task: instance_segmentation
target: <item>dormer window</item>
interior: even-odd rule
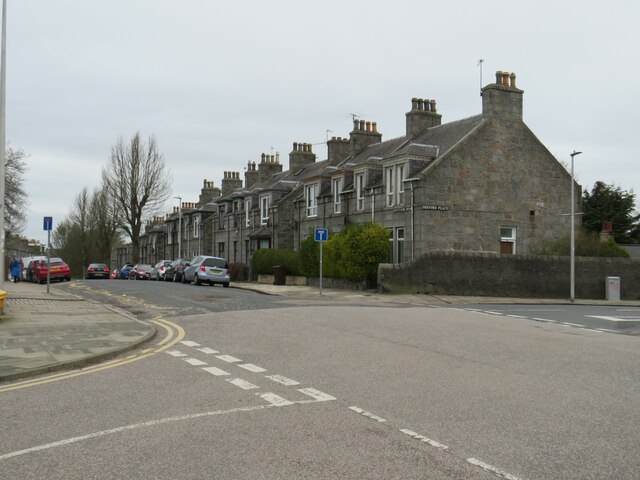
[[[342,212],[341,195],[343,182],[343,178],[335,178],[332,185],[334,205],[334,213],[338,214]]]
[[[318,214],[318,197],[319,184],[313,184],[311,185],[307,185],[305,189],[306,203],[306,217],[316,217]]]

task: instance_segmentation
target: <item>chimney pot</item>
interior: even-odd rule
[[[502,75],[502,85],[508,87],[509,85],[509,73],[507,72],[503,72]]]
[[[377,122],[372,122],[372,129],[374,133],[377,133]]]
[[[515,73],[511,73],[510,77],[511,83],[510,81],[510,85],[512,88],[516,88],[516,77]]]
[[[276,152],[276,163],[280,164],[279,163],[279,152]]]
[[[298,149],[298,144],[299,143],[295,142],[293,144],[293,151],[297,151]]]
[[[436,105],[436,100],[432,100],[434,99],[430,100],[430,111],[435,113],[437,112]]]
[[[265,162],[265,158],[266,156],[263,152],[261,155],[261,163],[264,163]]]
[[[496,84],[501,84],[502,82],[502,71],[497,71],[496,74]]]
[[[412,110],[417,110],[418,108],[418,100],[415,96],[411,101],[412,101]]]
[[[356,119],[354,119],[354,131],[357,131],[359,127],[359,121]]]
[[[367,132],[371,132],[371,123],[370,121],[366,121],[366,130]]]
[[[365,122],[364,120],[360,120],[359,123],[359,129],[360,131],[364,131],[365,129]]]
[[[417,103],[419,112],[420,111],[424,111],[424,100],[422,99],[418,99]]]

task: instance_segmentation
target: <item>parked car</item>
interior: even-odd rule
[[[195,286],[205,282],[212,286],[217,283],[221,284],[225,287],[229,287],[230,277],[228,270],[228,264],[226,259],[220,257],[206,256],[197,256],[191,261],[189,266],[183,270],[182,283],[194,282]]]
[[[31,281],[31,272],[29,268],[30,263],[35,260],[46,260],[47,256],[31,256],[29,257],[24,257],[20,260],[22,260],[22,273],[21,271],[22,280],[27,281]]]
[[[120,268],[116,277],[118,279],[127,279],[129,278],[129,274],[132,268],[133,268],[133,264],[129,263],[127,263]]]
[[[164,280],[166,272],[167,267],[171,265],[172,261],[170,260],[161,260],[155,264],[150,271],[149,275],[151,280]]]
[[[180,282],[182,279],[184,269],[189,265],[189,260],[182,258],[173,261],[170,266],[166,268],[164,280],[169,281]]]
[[[70,281],[71,277],[71,272],[69,267],[61,258],[53,257],[50,258],[49,271],[49,277],[50,281]],[[34,283],[46,283],[47,279],[47,272],[48,266],[46,258],[41,260],[31,260],[29,268],[31,272],[30,281]]]
[[[147,264],[137,264],[129,271],[129,279],[140,280],[150,280],[150,275],[149,273],[152,267],[151,265]]]
[[[92,279],[103,278],[101,279],[109,278],[110,274],[110,269],[106,264],[100,263],[91,263],[88,267],[86,273],[86,279]]]

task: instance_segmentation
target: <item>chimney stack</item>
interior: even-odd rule
[[[410,137],[414,136],[423,131],[434,126],[441,125],[441,114],[437,113],[436,104],[436,100],[428,100],[416,98],[412,98],[412,104],[411,111],[406,114],[406,135]]]
[[[222,196],[225,197],[232,193],[234,191],[242,188],[242,182],[239,172],[224,171],[224,176],[222,182]]]
[[[213,199],[218,197],[222,194],[220,188],[215,187],[213,181],[209,181],[205,179],[199,198],[198,202],[198,206],[201,206],[207,203]]]
[[[516,74],[499,71],[496,74],[496,82],[485,86],[482,90],[482,94],[483,116],[487,118],[496,118],[508,120],[522,120],[523,106],[523,95],[524,91],[516,88]]]
[[[282,172],[282,166],[279,161],[279,152],[277,152],[275,156],[273,155],[261,154],[261,161],[258,167],[258,174],[259,182],[261,182],[275,174]]]
[[[377,122],[368,122],[364,120],[358,120],[354,119],[354,128],[352,132],[350,132],[350,139],[349,139],[351,150],[351,154],[356,155],[361,152],[370,145],[382,142],[382,134],[377,131]]]
[[[337,165],[348,158],[351,152],[349,139],[334,136],[327,142],[328,152],[328,163],[333,166]],[[377,128],[375,122],[373,124],[374,128]]]
[[[316,162],[316,155],[312,151],[312,145],[309,143],[301,143],[293,142],[293,148],[289,155],[289,171],[294,174],[303,168]]]
[[[255,185],[259,180],[259,175],[256,166],[256,162],[249,161],[245,173],[245,188],[249,189]]]

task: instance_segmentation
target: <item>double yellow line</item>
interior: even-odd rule
[[[163,319],[160,316],[151,320],[152,323],[162,328],[166,331],[166,336],[160,341],[152,347],[122,358],[119,358],[96,365],[89,366],[81,369],[64,372],[34,379],[11,384],[6,386],[0,386],[0,393],[21,389],[63,380],[121,366],[147,358],[170,348],[182,340],[185,336],[185,332],[183,328],[176,324]]]

